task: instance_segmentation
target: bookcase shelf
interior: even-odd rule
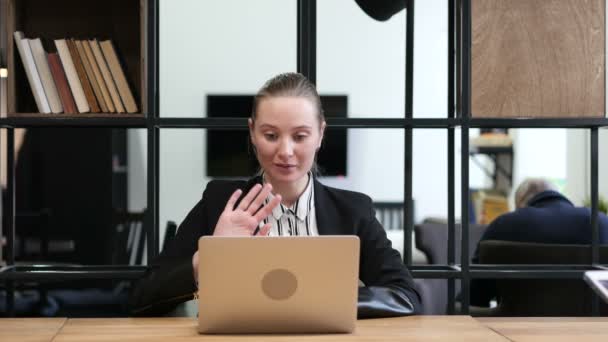
[[[54,114],[54,115],[35,113],[23,113],[18,115],[0,119],[0,127],[28,128],[29,127],[101,127],[124,128],[145,128],[148,120],[143,115],[133,114],[120,114],[119,118],[116,114],[97,114],[88,116],[82,115],[74,115]]]
[[[65,38],[84,39],[111,40],[117,53],[121,65],[141,116],[147,113],[146,83],[147,61],[147,17],[148,1],[142,0],[52,0],[48,1],[30,0],[7,0],[6,25],[7,58],[8,70],[8,117],[16,117],[24,115],[31,118],[30,114],[38,111],[21,59],[15,45],[13,35],[14,31],[22,31],[27,38],[41,38],[46,52],[57,51],[52,40]],[[104,113],[83,113],[72,116],[79,118],[107,117]],[[117,113],[112,115],[119,119],[126,116]],[[46,116],[59,114],[40,114]]]

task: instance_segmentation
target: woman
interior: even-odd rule
[[[358,317],[382,317],[414,314],[421,311],[420,299],[410,275],[403,264],[398,252],[393,249],[375,215],[370,197],[362,194],[323,186],[315,177],[315,156],[320,147],[326,125],[319,97],[314,86],[302,74],[286,73],[270,79],[257,94],[249,123],[250,139],[261,168],[260,174],[248,181],[210,181],[201,199],[182,223],[172,244],[162,252],[147,275],[138,284],[131,295],[131,305],[134,314],[161,314],[170,310],[177,304],[193,298],[193,294],[197,291],[198,239],[204,235],[227,236],[335,235],[358,235],[361,242],[359,276],[364,285],[359,288],[358,305]]]

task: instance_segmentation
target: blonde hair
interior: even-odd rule
[[[308,99],[313,103],[317,111],[319,126],[324,120],[324,113],[322,108],[321,101],[315,86],[303,75],[299,73],[289,72],[277,75],[266,82],[258,92],[254,98],[253,107],[251,118],[255,121],[258,107],[260,102],[264,99],[270,97],[299,97]]]
[[[527,206],[528,202],[536,195],[541,192],[551,190],[556,191],[557,189],[554,184],[547,180],[540,178],[528,178],[521,183],[518,187],[515,193],[515,204],[516,208],[521,208]]]

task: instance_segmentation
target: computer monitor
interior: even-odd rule
[[[240,178],[252,176],[258,170],[259,166],[249,143],[249,135],[247,130],[208,130],[206,137],[207,152],[206,157],[206,171],[208,177],[219,177]],[[345,177],[347,173],[347,129],[326,129],[324,140],[317,159],[322,176],[330,176]],[[222,95],[207,95],[207,117],[216,118],[250,117],[253,104],[254,95]],[[338,118],[347,117],[347,95],[320,95],[326,118]]]

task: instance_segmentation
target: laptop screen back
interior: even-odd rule
[[[350,332],[354,329],[357,311],[359,240],[357,236],[318,236],[311,237],[202,237],[199,241],[199,331],[203,333],[321,333]]]

